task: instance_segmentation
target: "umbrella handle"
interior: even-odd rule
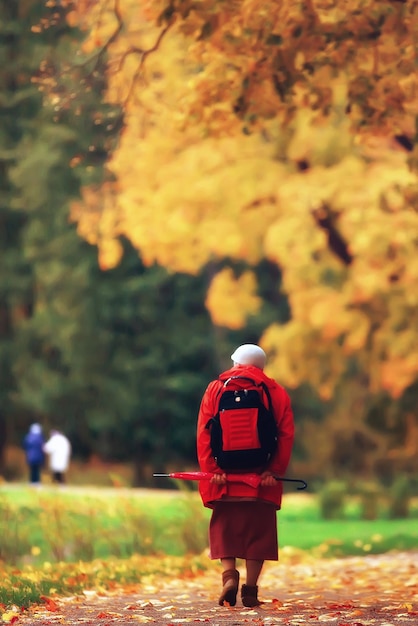
[[[300,483],[302,485],[298,487],[297,486],[297,490],[303,490],[307,488],[307,482],[301,479],[294,479],[281,477],[274,475],[273,476],[276,481],[280,481]]]

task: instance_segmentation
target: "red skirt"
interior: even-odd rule
[[[237,558],[255,560],[278,560],[278,545],[276,507],[272,504],[259,501],[218,501],[213,503],[213,509],[209,527],[210,559]]]

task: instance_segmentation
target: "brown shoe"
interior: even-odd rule
[[[230,569],[222,572],[222,577],[223,587],[222,592],[219,598],[219,606],[236,606],[236,598],[238,590],[239,584],[239,572],[236,570]]]
[[[255,607],[259,606],[263,603],[258,600],[258,586],[252,586],[244,584],[242,585],[241,594],[242,604],[246,607]]]

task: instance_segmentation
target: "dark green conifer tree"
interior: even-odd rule
[[[210,323],[203,305],[204,296],[203,279],[199,283],[190,277],[170,275],[160,267],[145,269],[136,253],[126,245],[126,254],[119,268],[104,274],[97,265],[97,250],[78,236],[75,225],[69,223],[70,203],[79,198],[81,185],[101,185],[105,175],[104,163],[114,144],[122,119],[120,112],[104,104],[105,70],[96,57],[91,64],[74,61],[78,30],[68,27],[64,9],[58,4],[50,8],[33,0],[18,4],[0,0],[4,30],[1,44],[2,66],[0,70],[2,93],[1,107],[3,156],[1,173],[3,237],[1,276],[1,392],[3,424],[7,423],[9,440],[17,444],[32,419],[46,426],[57,425],[70,435],[76,454],[98,453],[107,457],[134,461],[138,478],[148,463],[168,464],[175,458],[194,459],[194,428],[198,401],[213,368],[210,338]]]
[[[13,372],[13,342],[18,324],[31,314],[32,302],[30,284],[30,269],[22,251],[22,234],[27,221],[27,216],[17,200],[18,194],[11,178],[11,172],[18,162],[22,152],[21,142],[41,107],[42,98],[35,86],[31,84],[30,77],[37,67],[37,61],[34,46],[34,36],[30,28],[31,18],[31,7],[24,3],[0,0],[0,470],[3,464],[3,452],[14,411],[13,406],[13,395],[16,390],[16,382]]]
[[[103,75],[96,61],[94,69],[85,64],[74,65],[74,53],[80,32],[66,24],[66,12],[71,8],[28,0],[19,3],[0,0],[0,219],[1,223],[0,276],[0,438],[3,447],[8,437],[18,440],[29,421],[34,419],[66,425],[64,408],[67,396],[76,397],[85,367],[94,320],[92,303],[88,296],[93,278],[97,275],[97,251],[78,237],[75,226],[69,223],[69,204],[79,197],[81,184],[100,184],[103,180],[105,160],[116,136],[121,114],[102,102]],[[76,160],[80,167],[71,167]]]

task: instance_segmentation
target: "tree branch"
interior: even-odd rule
[[[129,101],[132,95],[133,90],[134,86],[140,75],[147,57],[152,53],[158,50],[164,37],[168,31],[174,23],[175,19],[171,19],[167,24],[162,30],[159,34],[156,41],[153,46],[146,50],[141,50],[137,48],[131,48],[125,52],[121,63],[119,66],[119,71],[121,68],[125,60],[129,54],[134,53],[141,54],[141,58],[132,79],[128,92],[125,103]]]
[[[113,10],[117,21],[117,25],[114,31],[110,36],[105,44],[101,48],[101,49],[84,62],[80,64],[75,65],[76,68],[80,68],[88,66],[93,60],[96,60],[93,70],[97,69],[99,63],[110,45],[115,42],[118,36],[122,30],[124,24],[120,7],[120,0],[114,0],[114,5]]]
[[[323,205],[320,209],[314,210],[312,213],[315,220],[319,227],[325,231],[327,235],[329,249],[347,266],[351,264],[353,260],[353,257],[349,250],[347,243],[337,229],[328,207]]]

